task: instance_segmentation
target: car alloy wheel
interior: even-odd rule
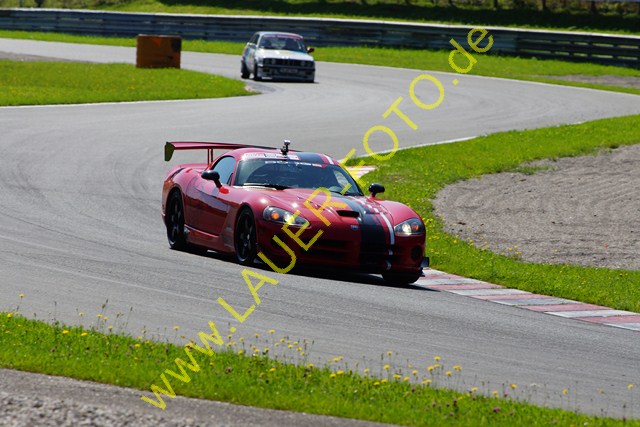
[[[184,233],[184,212],[181,195],[179,191],[174,191],[171,195],[167,206],[166,217],[167,238],[171,249],[180,250],[186,249],[186,241]]]
[[[244,208],[239,215],[236,222],[235,235],[235,246],[236,258],[238,262],[243,265],[248,265],[252,264],[257,254],[256,231],[256,226],[254,216],[252,212],[249,208]]]

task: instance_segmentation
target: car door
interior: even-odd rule
[[[258,33],[255,33],[245,47],[243,54],[243,60],[248,70],[253,72],[254,68],[255,58],[255,53],[257,46],[259,35]]]
[[[194,217],[195,222],[194,226],[199,229],[209,234],[218,235],[221,233],[223,225],[230,209],[228,196],[229,190],[228,185],[231,181],[236,165],[236,160],[230,156],[225,156],[218,160],[212,169],[219,173],[222,187],[218,188],[215,182],[210,180],[206,180],[201,178],[197,179],[194,185],[195,187],[192,193],[197,202],[199,212]]]

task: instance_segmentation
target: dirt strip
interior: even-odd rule
[[[523,260],[538,263],[568,264],[636,270],[640,269],[640,144],[604,152],[598,155],[539,162],[534,165],[549,169],[530,175],[518,173],[493,174],[447,186],[438,195],[434,203],[437,215],[444,219],[447,231],[466,240],[471,239],[479,246],[485,246],[493,252],[516,256],[517,251]]]

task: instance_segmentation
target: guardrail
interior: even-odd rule
[[[449,39],[463,40],[472,27],[461,26],[380,21],[309,18],[205,15],[129,13],[50,9],[0,9],[0,29],[57,32],[88,35],[127,37],[134,37],[140,34],[156,34],[179,35],[186,39],[196,39],[241,42],[246,42],[255,31],[270,30],[295,32],[303,35],[311,46],[364,46],[400,47],[420,49],[452,49]],[[526,30],[487,27],[495,39],[491,52],[515,56],[589,62],[612,65],[640,68],[640,36],[619,36],[590,33]]]

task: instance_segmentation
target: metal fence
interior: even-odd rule
[[[309,44],[315,46],[366,46],[399,47],[422,49],[452,49],[450,38],[466,43],[466,35],[472,27],[447,25],[313,18],[165,14],[130,13],[49,9],[0,9],[0,29],[57,32],[88,35],[128,37],[134,37],[139,34],[154,34],[179,35],[186,39],[246,42],[255,31],[268,30],[296,32],[304,36]],[[494,41],[491,52],[514,56],[580,61],[640,68],[640,36],[617,36],[589,33],[526,30],[488,27]]]

